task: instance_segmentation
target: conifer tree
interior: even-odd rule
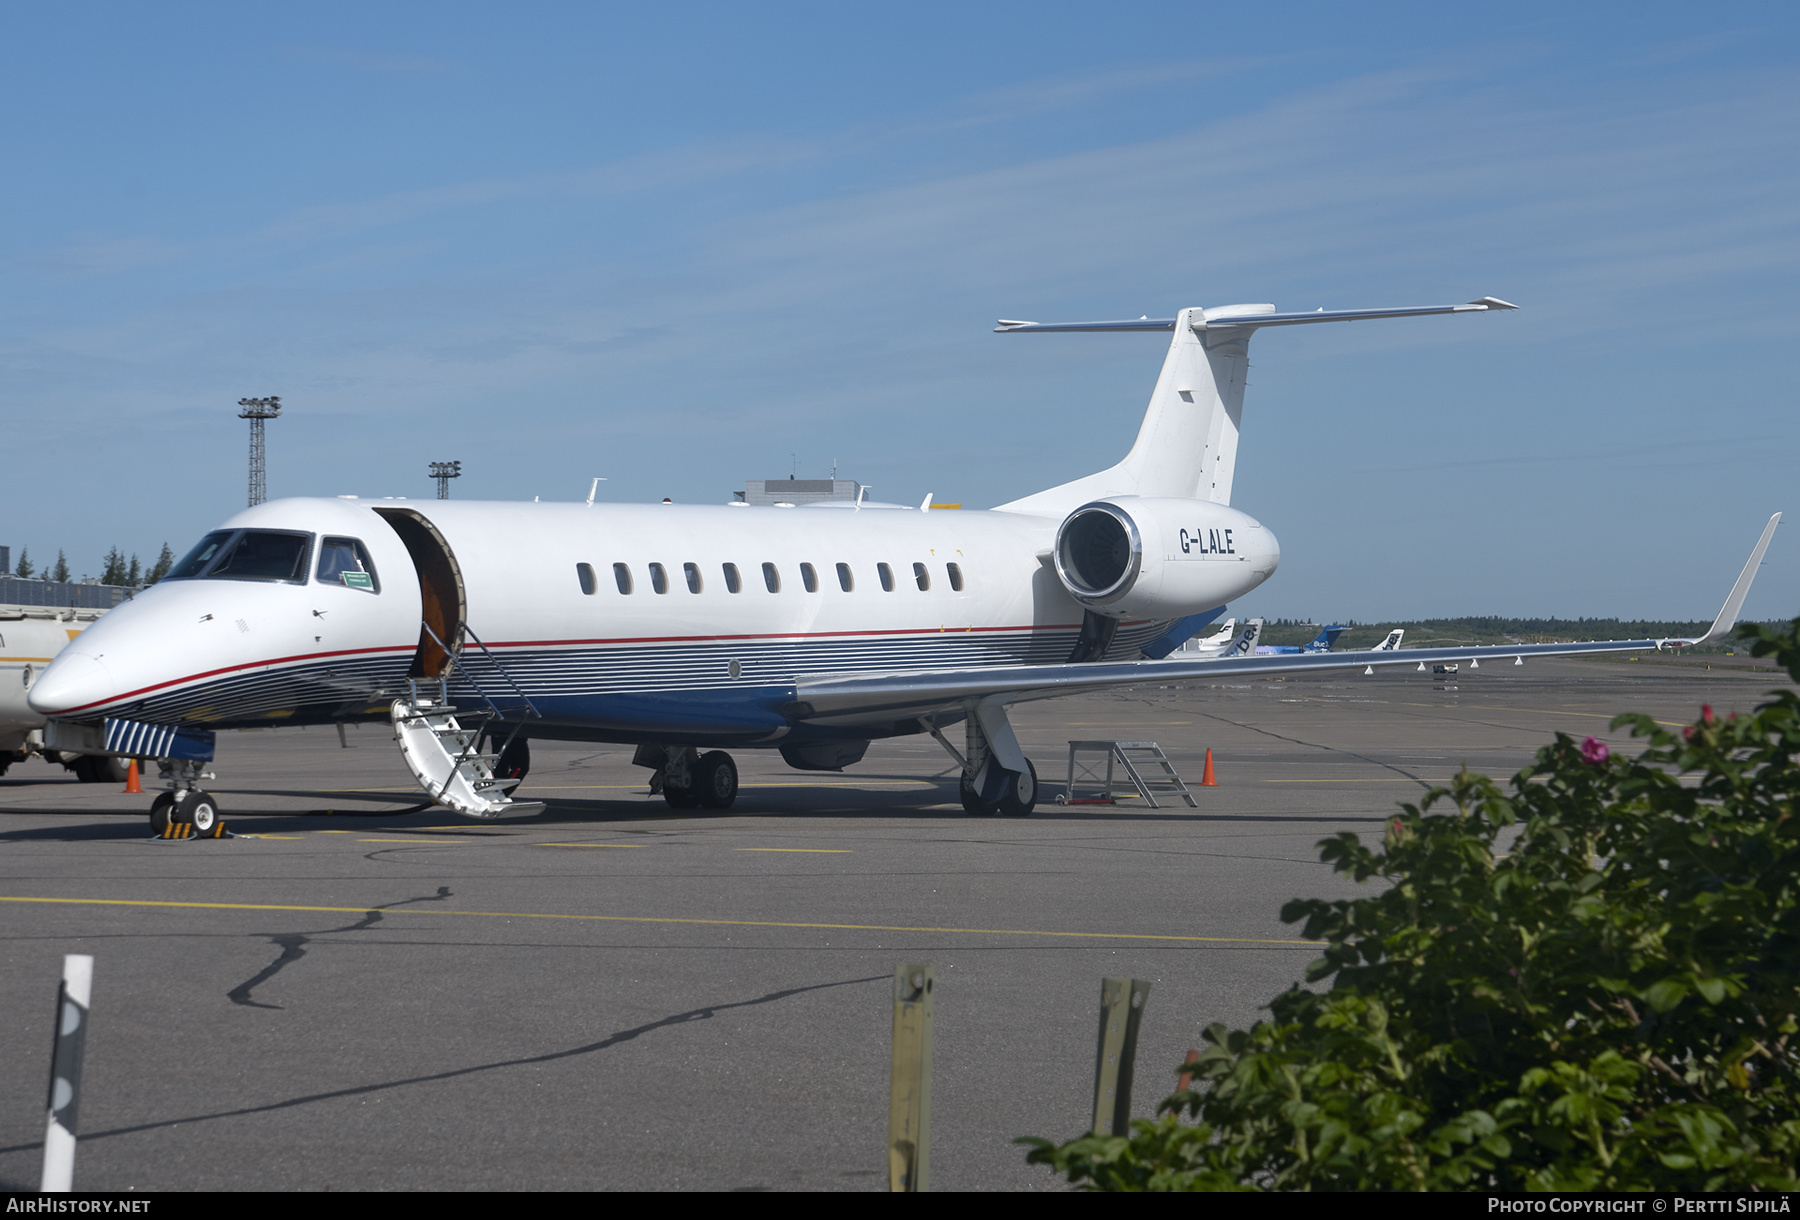
[[[159,582],[171,569],[176,561],[166,540],[155,564],[151,569],[146,580],[147,585]]]
[[[125,576],[125,584],[130,587],[139,587],[142,583],[143,569],[138,555],[133,552]]]
[[[22,548],[19,560],[15,570],[15,575],[21,578],[29,578],[34,574],[35,569],[28,556],[28,548]]]
[[[104,559],[102,572],[100,578],[101,583],[109,585],[123,585],[126,572],[124,557],[116,546],[109,549]]]
[[[59,582],[67,582],[70,575],[64,552],[59,548],[57,560],[49,575],[49,579]]]

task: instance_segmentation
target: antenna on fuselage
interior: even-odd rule
[[[589,506],[594,504],[599,482],[608,481],[605,477],[595,477],[592,481],[589,495],[585,503]]]

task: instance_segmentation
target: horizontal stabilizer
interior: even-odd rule
[[[1490,296],[1463,304],[1442,306],[1333,310],[1282,313],[1274,311],[1273,306],[1230,306],[1198,311],[1204,318],[1191,324],[1196,331],[1229,328],[1244,334],[1260,327],[1461,313],[1517,309],[1515,305]],[[1028,333],[1090,331],[1172,331],[1177,319],[1141,317],[1135,320],[1058,323],[1000,320],[994,333]]]

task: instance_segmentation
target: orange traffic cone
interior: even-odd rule
[[[1212,752],[1209,747],[1206,752],[1203,774],[1200,786],[1218,786],[1215,778]]]
[[[122,794],[142,794],[143,790],[141,786],[137,761],[134,759],[129,761],[126,785]]]

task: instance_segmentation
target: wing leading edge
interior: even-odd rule
[[[1701,637],[1574,643],[1226,657],[1208,660],[1172,660],[1020,666],[954,670],[897,671],[877,674],[800,676],[795,683],[795,701],[788,713],[796,720],[846,727],[971,708],[974,704],[1026,702],[1151,681],[1164,684],[1172,679],[1251,676],[1379,666],[1467,663],[1535,657],[1654,651],[1706,643],[1729,634],[1782,514],[1773,514],[1711,629]]]

